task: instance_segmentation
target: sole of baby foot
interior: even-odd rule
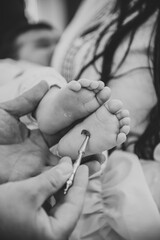
[[[108,150],[116,146],[122,144],[126,140],[126,136],[128,133],[130,128],[129,123],[130,121],[128,111],[123,110],[123,105],[121,101],[117,100],[111,100],[106,102],[93,113],[71,129],[58,143],[56,151],[62,156],[66,155],[71,157],[72,159],[76,159],[80,147],[86,136],[82,134],[82,130],[86,130],[90,132],[91,136],[86,149],[86,156],[99,153],[103,151]]]
[[[49,134],[54,134],[59,131],[71,125],[76,121],[85,117],[89,115],[101,106],[105,102],[110,98],[110,88],[104,87],[104,83],[100,81],[93,81],[86,79],[81,79],[78,81],[72,81],[65,87],[56,91],[53,97],[53,103],[49,111],[50,112],[49,117],[53,116],[52,121],[48,120],[49,124],[46,123],[47,114],[45,114],[44,123],[41,122],[40,128],[42,132]]]

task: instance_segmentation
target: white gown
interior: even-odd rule
[[[159,146],[155,152],[155,161],[140,161],[134,153],[119,151],[114,151],[109,158],[105,169],[91,177],[89,184],[82,215],[70,239],[73,240],[119,240],[123,239],[130,240],[151,240],[160,239],[160,215],[158,208],[160,209],[160,190],[159,186],[160,180],[160,163],[157,156],[159,152]],[[129,53],[125,62],[120,68],[116,74],[119,75],[128,72],[125,76],[114,79],[109,82],[112,92],[113,98],[117,98],[123,101],[125,108],[129,109],[131,117],[131,134],[127,141],[136,141],[138,136],[142,134],[148,123],[148,114],[157,101],[152,78],[149,71],[146,67],[148,66],[148,59],[145,53],[149,42],[153,24],[156,18],[156,13],[137,31]],[[113,0],[85,0],[71,23],[67,28],[62,36],[52,60],[54,67],[69,81],[75,78],[83,66],[92,59],[94,48],[94,44],[99,33],[99,29],[83,35],[83,32],[99,23],[109,24],[109,22],[117,16],[109,13],[115,1]],[[116,52],[114,59],[113,69],[115,69],[123,55],[128,45],[128,39],[125,39]],[[92,65],[82,73],[81,77],[99,80],[99,76]],[[107,32],[104,41],[100,42],[98,49],[99,53],[103,49],[105,41],[109,38],[111,32]],[[98,70],[101,70],[101,58],[96,64]],[[114,31],[116,26],[112,25],[111,31]],[[127,150],[133,152],[133,146]]]
[[[160,240],[160,215],[158,209],[160,202],[160,191],[159,184],[160,180],[158,168],[153,167],[151,171],[152,162],[145,163],[141,163],[135,154],[116,150],[109,158],[105,168],[101,171],[93,175],[90,179],[83,210],[81,217],[75,229],[70,238],[72,240],[78,240],[82,239],[89,240]],[[147,123],[146,116],[157,101],[151,77],[148,72],[136,71],[125,78],[111,81],[110,85],[113,97],[119,98],[124,102],[124,106],[130,110],[132,123],[130,131],[136,134],[141,134],[145,128]],[[92,40],[92,36],[88,36],[88,39],[83,39],[79,38],[79,34],[94,18],[97,22],[102,18],[96,18],[97,14],[101,14],[102,8],[107,15],[106,9],[110,9],[113,0],[87,0],[80,10],[74,21],[64,34],[55,54],[53,61],[55,67],[60,71],[64,71],[63,66],[63,60],[72,41],[75,43],[76,50],[82,50],[75,54],[75,61],[72,61],[71,72],[65,72],[68,76],[68,81],[73,78],[79,70],[84,55]],[[52,69],[44,68],[35,68],[29,69],[25,72],[23,67],[13,61],[8,60],[0,63],[1,68],[0,85],[0,101],[6,101],[19,95],[33,86],[41,80],[46,80],[51,85],[60,83],[62,87],[66,82],[63,78]],[[146,64],[147,60],[143,53],[135,50],[147,44],[147,37],[149,29],[148,27],[154,19],[154,16],[143,28],[148,30],[144,32],[140,30],[136,38],[140,38],[142,41],[135,41],[133,45],[125,66],[118,71],[130,70],[140,64]],[[92,67],[83,73],[83,77],[93,78],[98,81],[98,77]],[[155,151],[155,161],[158,165],[159,155],[159,145]],[[117,60],[121,55],[125,48],[125,42],[117,53]],[[135,51],[139,60],[137,63],[132,54]],[[90,57],[92,54],[92,49],[89,48],[90,52]],[[82,46],[84,40],[86,45]]]

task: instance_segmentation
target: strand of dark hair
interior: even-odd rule
[[[114,22],[105,28],[101,33],[98,39],[93,59],[89,63],[84,66],[76,78],[79,78],[84,71],[91,65],[94,65],[97,60],[101,57],[103,57],[102,69],[101,74],[101,80],[106,84],[115,76],[116,72],[111,72],[114,55],[116,50],[125,37],[129,35],[130,39],[128,46],[124,55],[116,70],[122,65],[129,51],[137,29],[144,23],[157,11],[159,10],[157,20],[155,26],[155,36],[153,58],[153,76],[155,89],[158,101],[156,106],[152,110],[150,114],[150,123],[143,135],[139,139],[135,146],[135,151],[137,155],[141,158],[148,159],[153,159],[153,149],[160,140],[160,119],[159,115],[160,111],[160,56],[160,1],[154,0],[150,1],[142,0],[137,0],[136,2],[125,0],[117,0],[114,11],[120,12],[117,19],[117,29],[106,44],[103,52],[96,54],[99,44],[103,37],[112,25]],[[136,14],[129,21],[125,22],[126,18],[132,15],[132,14]],[[149,63],[151,58],[150,54],[150,44],[148,47],[148,55]]]
[[[154,40],[154,45],[153,70],[154,84],[157,97],[157,103],[156,105],[152,110],[150,114],[150,119],[149,124],[146,130],[143,135],[139,138],[139,140],[135,146],[135,151],[137,155],[141,158],[145,157],[146,159],[150,159],[150,160],[154,158],[152,148],[148,146],[151,146],[155,147],[159,142],[160,144],[160,11],[158,14],[155,31],[156,31],[155,42]]]

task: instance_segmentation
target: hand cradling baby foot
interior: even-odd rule
[[[130,128],[130,123],[129,112],[121,107],[123,106],[122,101],[116,100],[108,100],[93,113],[71,129],[59,142],[56,147],[55,152],[62,156],[69,156],[73,159],[77,159],[78,151],[84,139],[84,135],[81,134],[82,130],[85,129],[90,132],[91,136],[86,150],[86,156],[102,152],[103,151],[108,150],[114,147],[122,144],[126,140],[126,136],[129,132]]]
[[[108,87],[104,87],[104,83],[101,81],[93,81],[86,79],[81,79],[77,81],[72,81],[64,87],[60,89],[56,87],[53,87],[41,102],[36,115],[40,130],[44,133],[49,134],[54,134],[63,129],[69,126],[77,120],[85,118],[96,110],[105,102],[109,99],[110,95],[110,90]]]

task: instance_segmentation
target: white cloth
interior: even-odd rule
[[[154,197],[160,193],[159,184],[154,185],[154,175],[156,166],[152,165],[152,170],[146,165],[141,165],[139,159],[133,154],[119,151],[114,153],[110,156],[109,162],[101,177],[101,173],[98,173],[91,178],[88,189],[82,215],[72,235],[71,240],[148,240],[156,240],[160,239],[160,216],[157,205],[160,204],[160,198]],[[125,108],[129,110],[131,118],[131,135],[129,135],[129,141],[137,141],[137,139],[144,131],[148,123],[148,116],[151,110],[155,105],[157,101],[152,77],[148,68],[148,58],[146,53],[155,20],[157,15],[155,14],[139,28],[136,33],[128,55],[124,63],[117,72],[117,76],[127,72],[127,74],[112,80],[108,83],[112,91],[112,97],[117,98],[122,100]],[[107,25],[115,18],[114,14],[109,12],[116,0],[85,0],[71,23],[64,32],[55,52],[52,61],[52,65],[62,74],[66,77],[67,81],[75,78],[85,64],[92,59],[95,48],[94,42],[98,36],[100,29],[87,34],[82,35],[89,28],[104,20]],[[114,58],[113,70],[115,69],[122,58],[128,45],[128,38],[126,38],[116,51]],[[92,65],[83,72],[82,77],[95,80],[99,80],[99,75]],[[103,40],[99,43],[98,52],[102,51],[105,43],[109,39],[110,33],[116,29],[114,24],[110,30],[112,31],[107,31]],[[100,72],[102,63],[101,59],[96,62],[96,67]],[[159,145],[154,153],[156,157],[159,150]],[[148,185],[151,177],[153,185]],[[133,146],[128,150],[133,151]],[[160,175],[157,170],[156,174]]]
[[[152,197],[144,176],[139,159],[133,154],[120,151],[116,151],[109,157],[107,166],[103,171],[103,173],[100,172],[93,175],[90,180],[86,196],[82,215],[70,239],[71,240],[123,240],[160,240],[160,216],[156,205]],[[158,187],[156,191],[159,191]]]
[[[28,90],[41,81],[44,80],[48,83],[49,87],[56,85],[60,87],[62,87],[66,85],[66,80],[56,71],[52,68],[48,67],[44,67],[34,64],[29,63],[24,61],[16,61],[9,59],[5,59],[7,60],[1,60],[0,63],[0,102],[8,101],[9,100],[13,99],[18,96],[24,92]]]
[[[148,63],[147,48],[150,41],[150,35],[152,32],[154,23],[156,18],[156,13],[141,27],[137,31],[132,44],[128,55],[124,63],[117,72],[117,76],[128,72],[127,74],[112,80],[108,84],[112,91],[112,98],[116,98],[122,100],[124,107],[129,110],[131,118],[131,129],[132,137],[134,134],[134,139],[129,135],[128,141],[136,141],[138,136],[142,134],[148,124],[148,116],[151,110],[155,105],[157,101],[152,77],[149,69],[144,67],[148,67]],[[116,14],[111,14],[110,12],[116,0],[85,0],[75,17],[69,26],[64,32],[55,52],[52,61],[52,65],[62,74],[64,74],[65,79],[68,81],[75,78],[83,66],[92,59],[95,48],[95,42],[99,35],[100,27],[95,31],[93,31],[85,37],[83,35],[84,32],[93,25],[96,26],[98,21],[98,23],[104,22],[107,26],[116,16]],[[123,42],[119,47],[116,52],[113,63],[113,73],[120,61],[121,61],[128,46],[129,39],[125,38]],[[80,77],[88,78],[94,80],[99,80],[100,77],[92,63],[83,73]],[[102,51],[106,42],[109,39],[110,35],[116,28],[115,23],[110,30],[106,32],[104,38],[99,44],[98,53]],[[102,62],[100,58],[96,63],[96,68],[101,71]]]
[[[53,68],[49,67],[45,67],[27,62],[25,61],[16,61],[9,59],[5,59],[7,60],[1,60],[0,63],[0,102],[3,102],[14,99],[26,91],[30,89],[41,81],[44,80],[47,82],[49,87],[53,86],[55,85],[60,87],[60,88],[66,85],[66,80],[56,71]],[[28,115],[21,118],[21,121],[26,124],[28,128],[33,129],[37,129],[38,127],[37,121],[32,117],[32,114],[28,114]]]

